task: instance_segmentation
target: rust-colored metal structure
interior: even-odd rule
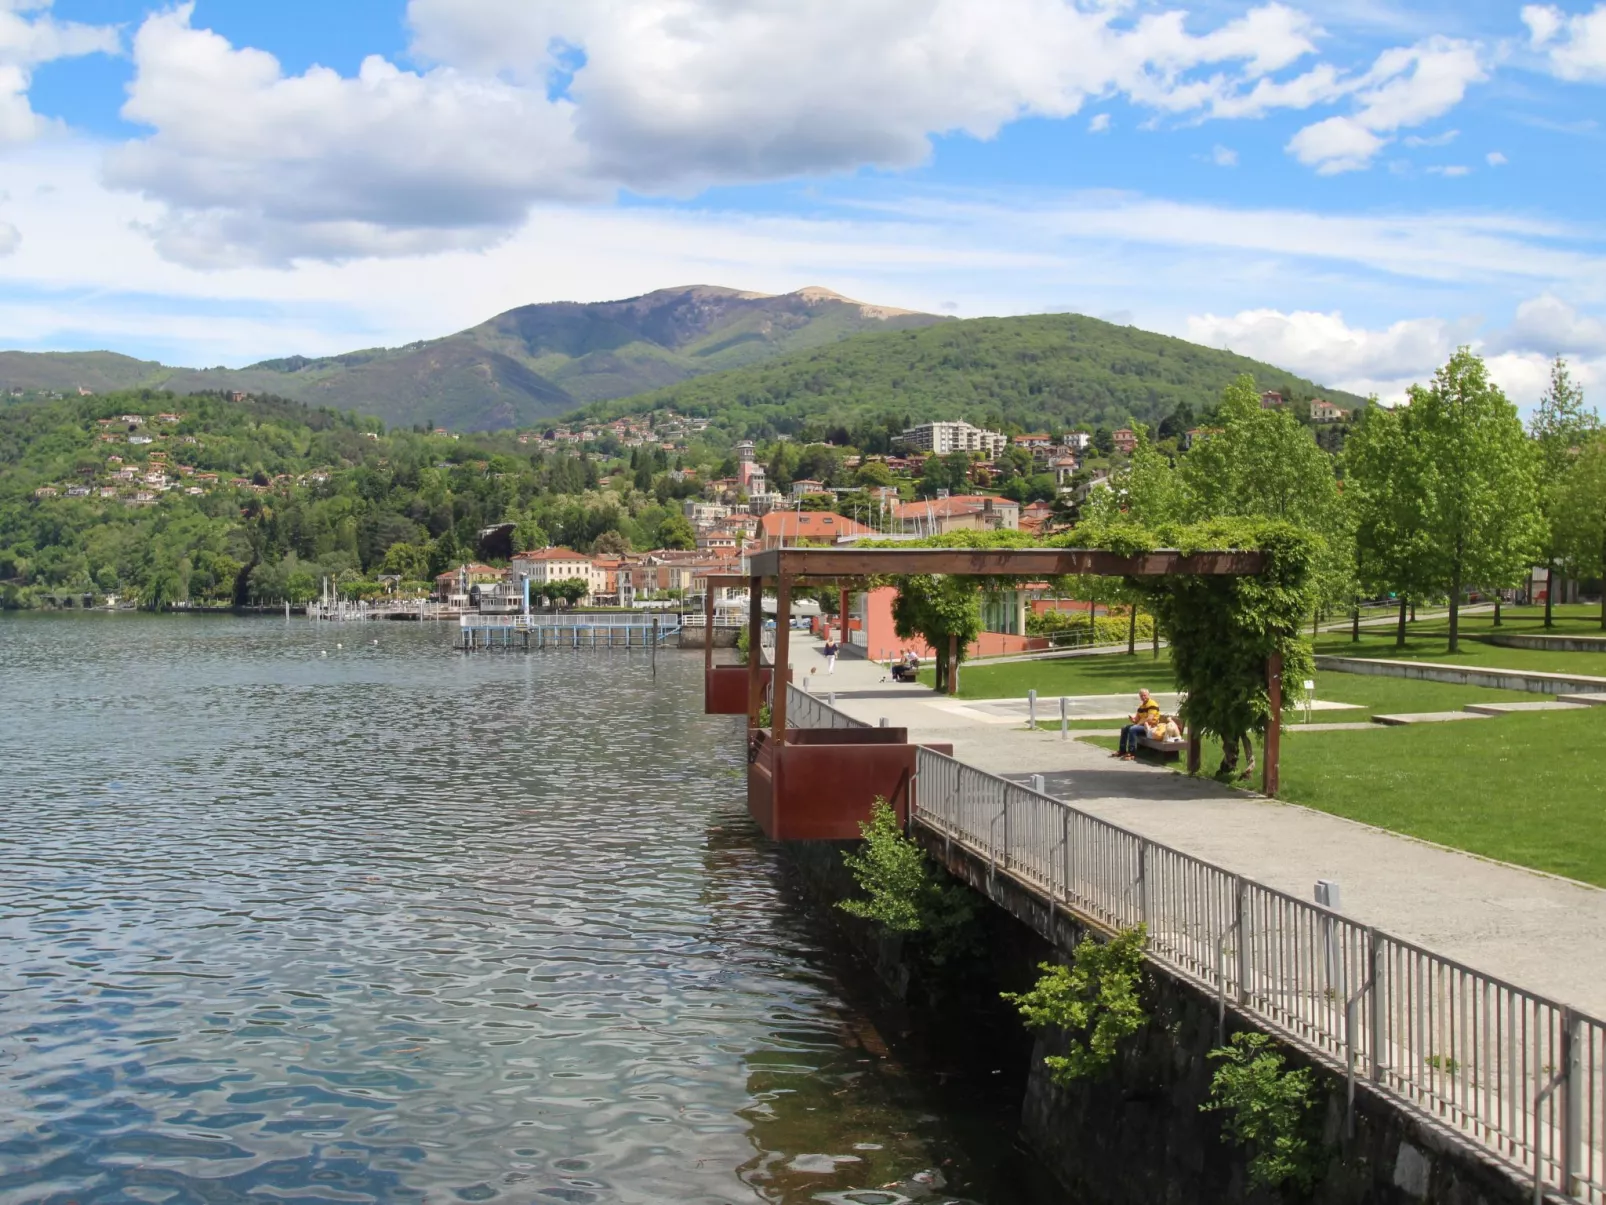
[[[722,712],[733,705],[729,671],[745,672],[750,738],[749,809],[766,832],[778,839],[852,839],[873,798],[907,797],[915,750],[903,729],[788,730],[786,691],[772,691],[770,728],[757,726],[765,690],[774,677],[760,663],[763,590],[772,582],[777,600],[774,666],[789,666],[791,599],[796,585],[835,585],[840,591],[840,612],[846,616],[851,584],[874,578],[920,574],[1008,577],[1036,580],[1063,576],[1256,575],[1266,568],[1263,552],[1231,550],[1185,553],[1166,549],[1131,555],[1093,549],[792,548],[754,554],[746,577],[710,577],[707,595],[707,622],[712,626],[714,588],[746,582],[749,594],[749,657],[746,667],[722,667],[717,686],[710,639],[705,651],[710,711],[717,688]],[[1281,659],[1273,656],[1266,669],[1273,706],[1265,742],[1263,789],[1270,796],[1279,786]],[[1188,768],[1197,771],[1202,753],[1197,735],[1189,735]]]

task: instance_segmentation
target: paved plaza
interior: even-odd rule
[[[1606,891],[1452,850],[1187,776],[1161,766],[1115,760],[1103,748],[1051,731],[1026,729],[1024,702],[957,700],[938,696],[924,686],[894,684],[881,664],[843,658],[829,676],[817,641],[798,634],[791,643],[795,680],[821,698],[834,691],[838,709],[859,720],[906,728],[915,742],[952,742],[957,759],[1016,781],[1042,773],[1048,792],[1083,810],[1159,842],[1308,900],[1319,878],[1340,883],[1344,913],[1358,920],[1600,1017],[1606,1017]],[[1116,708],[1109,697],[1076,700],[1075,719],[1120,719],[1137,706],[1135,698]],[[1038,720],[1058,719],[1058,699],[1042,700]],[[1320,732],[1289,732],[1286,741],[1321,740]],[[1162,709],[1175,704],[1175,695],[1160,694]]]

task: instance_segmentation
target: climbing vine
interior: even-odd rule
[[[1130,554],[1170,547],[1185,553],[1206,550],[1256,550],[1267,555],[1264,573],[1244,576],[1178,575],[1130,579],[1144,597],[1169,645],[1176,685],[1187,696],[1180,709],[1183,720],[1197,732],[1217,736],[1229,747],[1250,732],[1264,731],[1271,710],[1265,668],[1272,653],[1282,653],[1284,683],[1303,681],[1314,673],[1313,652],[1301,634],[1301,625],[1315,604],[1314,566],[1323,542],[1320,536],[1280,520],[1225,518],[1190,525],[1150,529],[1129,525],[1099,527],[1086,524],[1063,543]],[[1283,690],[1285,707],[1294,692]]]
[[[892,933],[924,935],[931,960],[939,965],[971,948],[971,926],[976,906],[974,894],[959,884],[944,881],[932,868],[923,850],[902,833],[895,810],[883,799],[875,800],[870,820],[859,824],[863,843],[859,850],[844,852],[843,860],[865,897],[840,901],[838,907],[849,914],[875,922]]]
[[[1201,1106],[1202,1111],[1223,1111],[1227,1138],[1252,1150],[1248,1170],[1251,1182],[1272,1190],[1290,1181],[1309,1189],[1318,1172],[1318,1147],[1311,1137],[1311,1110],[1315,1090],[1314,1077],[1308,1069],[1286,1070],[1283,1056],[1272,1049],[1271,1039],[1262,1033],[1245,1032],[1233,1035],[1228,1046],[1211,1051],[1209,1057],[1219,1062],[1210,1087],[1210,1100]]]
[[[1003,993],[1003,998],[1017,1007],[1028,1029],[1064,1029],[1069,1039],[1066,1055],[1051,1055],[1044,1059],[1054,1082],[1064,1084],[1100,1073],[1112,1062],[1121,1041],[1139,1029],[1148,1020],[1140,1001],[1141,973],[1147,928],[1140,925],[1103,944],[1086,937],[1075,949],[1071,966],[1041,963],[1042,976],[1028,993]]]

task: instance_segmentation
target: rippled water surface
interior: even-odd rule
[[[803,916],[741,805],[741,745],[728,719],[700,715],[700,656],[660,655],[655,679],[643,653],[459,654],[445,626],[109,616],[0,618],[0,782],[0,1202],[469,1201],[593,1202],[898,1201],[922,1169],[942,1166],[955,1192],[999,1205],[1010,1197],[957,1151],[955,1124],[843,999],[817,927]]]

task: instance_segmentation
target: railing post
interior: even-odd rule
[[[1239,1004],[1247,1006],[1250,999],[1250,970],[1248,886],[1240,877],[1236,882],[1234,911],[1235,911],[1237,995]]]
[[[1370,956],[1370,983],[1371,1005],[1370,1027],[1371,1051],[1371,1080],[1377,1084],[1382,1084],[1387,1048],[1385,1027],[1386,1015],[1386,1000],[1384,970],[1386,961],[1378,932],[1374,927],[1367,930]]]
[[[1071,874],[1069,858],[1070,812],[1069,808],[1062,808],[1062,831],[1061,850],[1062,882],[1061,886],[1063,898],[1068,901],[1071,897]]]
[[[1562,1116],[1559,1182],[1564,1193],[1571,1197],[1584,1197],[1582,1122],[1584,1079],[1580,1068],[1584,1025],[1582,1018],[1569,1008],[1563,1008],[1561,1018],[1560,1072],[1563,1078],[1563,1086],[1561,1090]]]
[[[1138,849],[1137,885],[1139,898],[1139,914],[1140,922],[1146,926],[1149,921],[1149,907],[1147,877],[1147,851],[1149,843],[1145,840],[1141,840]]]
[[[1062,741],[1068,739],[1069,727],[1068,729],[1069,719],[1068,698],[1062,695],[1059,700],[1060,706],[1061,734]]]

